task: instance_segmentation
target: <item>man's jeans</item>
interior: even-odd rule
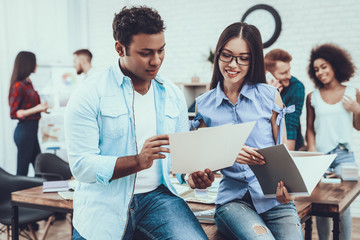
[[[152,239],[158,239],[195,240],[208,239],[200,224],[197,219],[193,214],[186,202],[182,199],[172,194],[164,185],[160,185],[157,189],[147,193],[137,194],[134,195],[130,206],[128,224],[125,233],[124,239],[137,239],[141,240]],[[79,233],[74,228],[73,240],[83,240]],[[98,213],[102,215],[107,213]],[[120,235],[118,239],[122,239]]]
[[[258,214],[252,206],[244,201],[238,200],[216,207],[215,221],[219,231],[225,235],[229,239],[240,239],[283,240],[287,239],[296,240],[302,240],[303,238],[300,220],[293,202],[287,204],[283,204],[275,207],[262,214]]]
[[[330,170],[334,172],[340,176],[340,171],[342,163],[354,163],[355,165],[355,160],[353,152],[349,152],[341,143],[336,148],[327,154],[337,154],[337,156],[331,165]],[[350,206],[340,215],[340,239],[345,240],[351,240],[352,224],[352,220]],[[330,236],[331,228],[331,219],[326,217],[316,217],[316,223],[318,232],[319,240],[328,240]]]

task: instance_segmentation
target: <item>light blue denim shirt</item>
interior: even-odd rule
[[[275,100],[276,88],[266,84],[260,84],[252,85],[244,84],[235,105],[231,103],[218,84],[217,88],[213,89],[197,98],[196,103],[198,113],[192,123],[193,127],[197,126],[202,118],[208,127],[213,127],[231,123],[234,124],[256,121],[256,125],[250,134],[245,144],[258,149],[275,145],[273,135],[270,119],[272,115],[272,111],[278,112],[277,123],[280,128],[277,144],[281,143],[283,130],[282,123],[285,114],[289,109],[283,109],[275,104]],[[248,165],[236,163],[232,166],[221,170],[223,177],[220,183],[218,195],[216,203],[222,205],[236,199],[241,199],[248,189],[252,198],[255,207],[258,213],[262,213],[280,204],[275,198],[265,198],[261,189],[259,182]]]
[[[72,173],[79,183],[75,191],[73,223],[78,232],[86,239],[121,239],[127,225],[127,212],[132,198],[136,174],[110,181],[113,174],[116,161],[118,157],[133,155],[137,155],[133,108],[133,99],[134,91],[131,80],[121,72],[118,61],[104,72],[92,76],[80,87],[74,92],[67,106],[65,116],[65,129],[69,161]],[[186,102],[183,94],[177,86],[170,82],[164,80],[158,75],[152,82],[154,88],[157,130],[157,134],[164,134],[188,131],[188,122]],[[169,156],[165,159],[154,161],[161,161],[159,172],[161,172],[161,182],[175,194],[177,194],[169,179],[169,172],[171,164]]]

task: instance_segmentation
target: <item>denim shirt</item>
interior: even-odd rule
[[[65,116],[65,129],[69,161],[72,173],[79,183],[75,191],[73,207],[74,205],[73,223],[78,232],[86,239],[121,239],[127,226],[127,215],[130,203],[132,199],[136,174],[131,175],[110,181],[113,174],[116,161],[118,157],[134,155],[141,151],[136,149],[136,141],[133,110],[133,99],[134,91],[131,80],[121,72],[118,61],[112,66],[103,72],[92,76],[80,87],[74,92],[67,106]],[[152,82],[154,89],[156,116],[157,134],[164,134],[188,131],[188,122],[186,102],[183,94],[177,86],[170,82],[163,80],[159,75]],[[159,159],[154,161],[161,161],[159,172],[162,174],[161,181],[172,193],[177,194],[170,182],[169,173],[171,164],[169,156],[165,159]]]
[[[197,127],[201,118],[208,127],[213,127],[228,124],[238,124],[253,121],[257,121],[245,144],[258,149],[275,145],[271,123],[272,111],[278,112],[277,123],[280,127],[277,142],[278,145],[282,142],[283,123],[282,123],[285,113],[295,109],[281,108],[275,104],[275,100],[276,88],[266,84],[260,84],[252,85],[244,84],[239,95],[237,102],[234,106],[221,89],[220,84],[215,88],[197,98],[196,102],[198,113],[192,122],[192,127]],[[262,213],[280,204],[275,198],[265,198],[258,181],[254,174],[248,165],[234,162],[233,166],[221,170],[223,177],[220,183],[216,204],[222,205],[231,201],[242,198],[247,191],[249,191],[255,208],[258,213]]]

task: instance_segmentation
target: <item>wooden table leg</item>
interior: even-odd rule
[[[312,217],[310,216],[305,222],[305,239],[307,240],[311,240],[312,238]]]
[[[11,229],[12,235],[12,240],[18,240],[19,238],[19,211],[18,206],[14,205],[12,207],[12,219],[11,221],[12,225]]]
[[[339,240],[340,231],[339,228],[340,223],[339,214],[338,214],[334,216],[333,217],[333,240]]]

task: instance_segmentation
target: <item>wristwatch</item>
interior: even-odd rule
[[[184,180],[187,184],[188,182],[188,180],[191,174],[187,173],[186,175],[185,173]]]

